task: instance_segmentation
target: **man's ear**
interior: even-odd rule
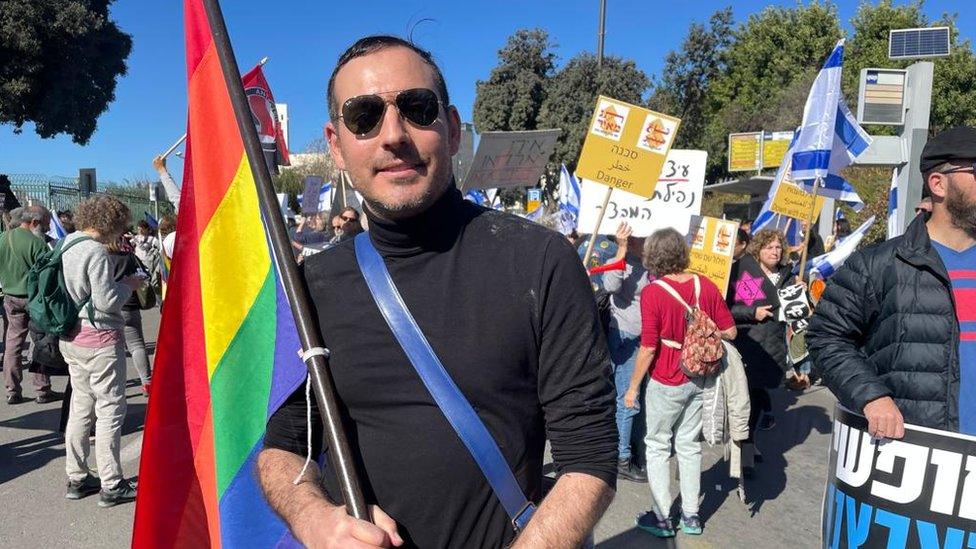
[[[329,145],[329,153],[336,167],[341,170],[346,170],[345,163],[340,150],[338,130],[331,121],[324,126],[324,135],[326,140]]]
[[[927,184],[933,199],[944,199],[948,191],[948,183],[949,175],[937,172],[932,172],[923,184]]]
[[[458,152],[460,144],[460,117],[456,108],[451,104],[447,109],[447,118],[449,134],[450,155],[453,156]]]

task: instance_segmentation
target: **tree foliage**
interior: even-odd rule
[[[562,128],[552,160],[556,165],[565,164],[571,171],[575,169],[589,123],[599,95],[604,95],[626,102],[641,104],[650,84],[650,80],[636,65],[634,61],[612,56],[604,57],[602,65],[598,67],[596,57],[588,53],[581,53],[572,58],[551,80],[546,100],[542,104],[539,116],[540,128]]]
[[[751,16],[735,30],[732,43],[725,52],[725,71],[716,77],[709,87],[708,109],[713,113],[706,125],[704,143],[709,153],[709,173],[713,178],[725,171],[728,134],[733,132],[791,130],[801,122],[804,101],[814,77],[836,42],[842,35],[836,9],[833,5],[812,3],[807,5],[799,4],[792,8],[769,7]]]
[[[108,17],[108,6],[112,0],[0,0],[0,124],[12,123],[16,132],[20,132],[24,124],[33,121],[37,135],[47,138],[63,133],[70,135],[75,143],[86,144],[95,131],[97,118],[115,97],[116,79],[126,73],[125,61],[132,48],[131,37],[120,30]]]
[[[648,103],[651,109],[678,117],[682,120],[681,126],[673,146],[680,148],[705,148],[704,132],[711,113],[708,98],[712,82],[726,70],[725,52],[731,46],[733,37],[732,32],[733,21],[731,7],[715,12],[711,17],[707,26],[697,23],[692,23],[680,49],[667,54],[661,78]]]
[[[505,46],[498,52],[499,64],[492,70],[488,81],[478,81],[476,85],[476,97],[473,110],[474,122],[478,132],[532,130],[537,129],[539,110],[546,96],[546,85],[553,74],[556,56],[552,51],[554,45],[550,42],[547,32],[541,29],[520,29],[510,36]]]

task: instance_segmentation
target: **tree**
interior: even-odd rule
[[[571,171],[575,169],[587,130],[599,95],[603,95],[634,104],[641,104],[650,84],[648,77],[637,67],[634,61],[612,56],[604,58],[602,67],[598,67],[596,57],[588,53],[580,53],[569,61],[551,80],[546,99],[543,103],[539,115],[539,128],[562,128],[553,157],[554,165],[565,164]]]
[[[15,132],[21,132],[24,124],[33,121],[37,135],[47,138],[66,132],[78,144],[86,144],[95,130],[98,117],[115,97],[116,79],[126,73],[125,61],[132,48],[131,37],[120,30],[108,17],[108,6],[112,0],[0,0],[0,124],[13,123]]]
[[[329,153],[329,145],[323,137],[311,140],[302,153],[291,155],[293,167],[283,167],[279,174],[273,175],[272,180],[276,192],[288,194],[289,205],[293,210],[299,211],[297,197],[304,193],[304,178],[309,175],[315,175],[323,177],[327,181],[337,181],[339,174]]]
[[[711,114],[707,100],[712,82],[726,70],[725,51],[732,45],[732,11],[730,7],[713,13],[707,26],[697,23],[692,23],[680,50],[669,52],[666,57],[661,79],[648,103],[651,109],[678,117],[682,120],[680,129],[674,143],[675,148],[705,148],[705,129]]]
[[[836,42],[842,35],[835,5],[813,3],[789,8],[771,6],[750,17],[734,31],[733,42],[723,55],[727,69],[710,84],[707,110],[713,114],[705,126],[704,139],[709,155],[709,176],[713,179],[725,173],[728,134],[734,132],[769,130],[791,130],[801,122],[804,101],[814,77]]]
[[[876,5],[862,2],[851,22],[854,32],[845,50],[845,69],[843,77],[845,95],[855,106],[861,69],[870,67],[889,68],[905,68],[915,60],[888,60],[888,42],[890,29],[936,26],[950,26],[953,44],[950,57],[926,59],[934,63],[934,72],[930,121],[930,127],[936,131],[960,125],[976,125],[976,94],[971,93],[976,84],[976,61],[970,40],[960,42],[955,16],[943,15],[939,21],[930,22],[922,11],[922,2],[918,0],[906,5],[894,6],[891,0],[883,0]],[[892,134],[895,128],[886,126],[873,126],[870,131],[875,134]]]
[[[553,46],[546,31],[541,29],[520,29],[508,38],[506,45],[498,52],[499,64],[492,70],[488,81],[478,81],[476,85],[476,97],[473,110],[474,122],[478,132],[532,130],[537,129],[538,113],[546,95],[546,84],[553,74],[556,55],[552,52]]]

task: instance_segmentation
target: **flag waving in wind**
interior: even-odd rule
[[[578,181],[573,174],[571,174],[564,164],[560,170],[559,193],[559,207],[556,214],[555,225],[555,229],[562,234],[567,235],[571,234],[577,228],[581,201],[581,189]]]
[[[290,165],[289,154],[284,137],[282,126],[279,119],[276,104],[267,81],[263,73],[263,66],[260,63],[242,77],[242,82],[265,157],[268,166],[271,173],[278,173],[278,165]]]
[[[855,250],[867,231],[874,223],[876,217],[872,216],[848,236],[840,240],[831,251],[815,258],[808,262],[808,267],[811,271],[816,271],[822,278],[826,279],[833,275],[835,271],[843,265],[846,260]]]
[[[296,354],[300,346],[293,318],[271,258],[255,186],[202,0],[184,0],[184,10],[187,56],[189,112],[181,207],[167,297],[160,329],[142,453],[133,537],[133,547],[274,547],[287,530],[265,502],[254,474],[254,463],[262,444],[266,419],[305,380],[306,368]]]
[[[803,120],[791,154],[793,180],[798,182],[804,190],[812,193],[815,181],[820,180],[819,195],[849,202],[860,199],[849,183],[840,176],[840,171],[871,145],[872,139],[859,125],[842,97],[841,84],[844,44],[843,38],[836,45],[813,83],[804,108]]]

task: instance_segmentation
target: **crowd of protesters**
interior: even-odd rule
[[[314,458],[326,449],[314,402],[302,386],[271,416],[256,472],[266,498],[301,541],[380,546],[502,546],[518,539],[557,547],[583,544],[612,499],[618,479],[646,484],[648,509],[635,525],[657,537],[701,534],[701,439],[729,445],[747,479],[763,461],[756,434],[776,427],[770,392],[785,384],[802,391],[819,375],[844,405],[867,416],[871,436],[900,439],[906,423],[976,435],[976,174],[976,130],[963,126],[931,138],[920,158],[927,199],[904,235],[854,253],[827,284],[805,333],[813,363],[792,357],[789,346],[796,331],[781,318],[781,291],[797,283],[798,259],[832,249],[851,232],[847,221],[837,221],[825,242],[805,223],[800,229],[804,244],[791,246],[783,232],[740,224],[728,292],[691,271],[687,236],[668,228],[637,239],[628,224],[620,224],[598,280],[596,301],[572,246],[556,234],[521,219],[464,201],[454,182],[449,153],[458,149],[460,123],[439,69],[428,53],[396,37],[369,37],[344,52],[330,80],[328,94],[332,120],[325,129],[334,159],[345,165],[368,207],[302,216],[289,233],[324,334],[331,340],[332,369],[348,425],[355,430],[354,466],[370,480],[371,523],[352,518],[338,505],[336,471],[318,470]],[[51,389],[50,366],[31,372],[35,402],[69,401],[65,438],[68,500],[100,493],[99,505],[107,507],[135,499],[136,485],[123,476],[119,448],[126,407],[126,351],[131,355],[145,396],[151,396],[152,375],[140,313],[159,304],[176,243],[175,216],[132,227],[131,211],[115,197],[96,196],[57,216],[68,235],[56,241],[47,235],[52,213],[38,205],[10,211],[0,241],[0,274],[6,319],[3,366],[8,405],[24,403],[23,368],[30,327],[28,277],[36,265],[59,256],[66,293],[79,310],[76,321],[57,340],[56,351],[69,375],[67,396]],[[516,516],[503,506],[412,368],[417,365],[398,346],[357,267],[356,256],[371,250],[385,260],[404,302],[412,306],[431,352],[437,352],[489,432],[525,504]],[[559,477],[544,499],[540,473],[547,438]],[[680,515],[672,517],[670,456],[678,461]],[[88,469],[93,425],[98,476]],[[730,379],[722,398],[704,398],[716,394],[715,377]],[[396,391],[376,392],[377,378],[395,385]],[[159,157],[154,165],[178,191]]]

